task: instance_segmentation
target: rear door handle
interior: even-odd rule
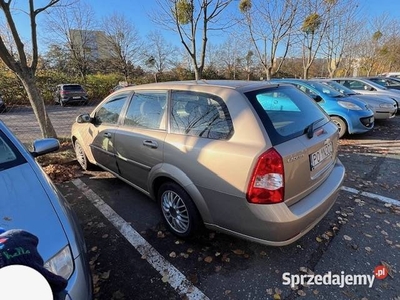
[[[111,138],[112,137],[111,133],[106,132],[102,135],[106,138]]]
[[[158,143],[155,141],[148,140],[144,140],[143,143],[144,146],[148,147],[153,148],[153,149],[158,148]]]

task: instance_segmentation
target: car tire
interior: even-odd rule
[[[339,138],[342,138],[347,132],[347,125],[345,121],[341,118],[336,116],[331,116],[331,119],[338,128],[339,130]]]
[[[160,208],[162,217],[168,229],[175,235],[181,238],[187,238],[192,236],[202,227],[202,221],[199,213],[193,201],[186,191],[179,185],[173,182],[166,182],[160,186],[157,196],[158,203]]]
[[[82,146],[79,142],[80,141],[75,141],[74,146],[74,147],[76,158],[79,164],[83,170],[90,170],[92,169],[94,165],[91,163],[89,161],[86,155]]]

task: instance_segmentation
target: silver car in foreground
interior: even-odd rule
[[[314,227],[325,215],[334,203],[343,180],[345,171],[337,156],[338,130],[327,114],[309,97],[291,85],[244,81],[188,81],[184,82],[168,82],[134,86],[116,91],[101,102],[91,114],[79,115],[72,127],[72,139],[79,163],[85,170],[94,164],[103,168],[157,201],[162,215],[169,230],[179,237],[191,236],[204,224],[209,228],[263,244],[279,246],[294,242]]]
[[[45,263],[45,267],[52,272],[68,280],[66,291],[67,295],[65,299],[72,300],[87,300],[92,299],[92,286],[91,275],[86,255],[86,248],[81,229],[70,206],[52,183],[33,157],[55,151],[60,147],[57,139],[48,139],[38,140],[33,143],[33,150],[29,153],[24,145],[19,142],[4,123],[0,121],[0,189],[1,193],[0,200],[0,226],[6,230],[13,229],[22,229],[31,233],[39,238],[38,251]]]

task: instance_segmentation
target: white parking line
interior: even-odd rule
[[[383,196],[367,192],[360,191],[356,189],[344,186],[343,185],[341,189],[347,192],[348,192],[362,196],[363,196],[377,200],[387,203],[397,206],[400,206],[400,201],[395,199],[390,198]]]
[[[109,206],[95,193],[84,183],[79,179],[74,179],[72,182],[89,200],[120,232],[148,262],[152,267],[158,271],[164,280],[168,280],[168,282],[183,298],[197,300],[202,299],[210,299],[196,287],[176,268],[171,264],[156,250],[132,227]]]

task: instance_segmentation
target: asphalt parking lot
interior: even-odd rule
[[[58,186],[75,210],[80,220],[85,234],[94,281],[95,299],[329,299],[400,299],[400,207],[396,206],[400,203],[400,115],[393,119],[377,123],[373,131],[363,135],[349,136],[341,140],[339,156],[346,168],[344,187],[336,203],[325,218],[311,231],[297,242],[285,247],[269,247],[241,240],[216,232],[205,230],[194,239],[183,241],[170,234],[164,227],[156,204],[126,184],[107,173],[100,171],[84,172],[82,177]],[[350,277],[344,284],[318,285],[304,282],[290,286],[283,278],[300,278],[295,275],[313,275],[338,274],[344,278],[348,275],[373,275],[376,267],[384,265],[388,273],[384,279],[372,278],[372,283],[353,285]]]

